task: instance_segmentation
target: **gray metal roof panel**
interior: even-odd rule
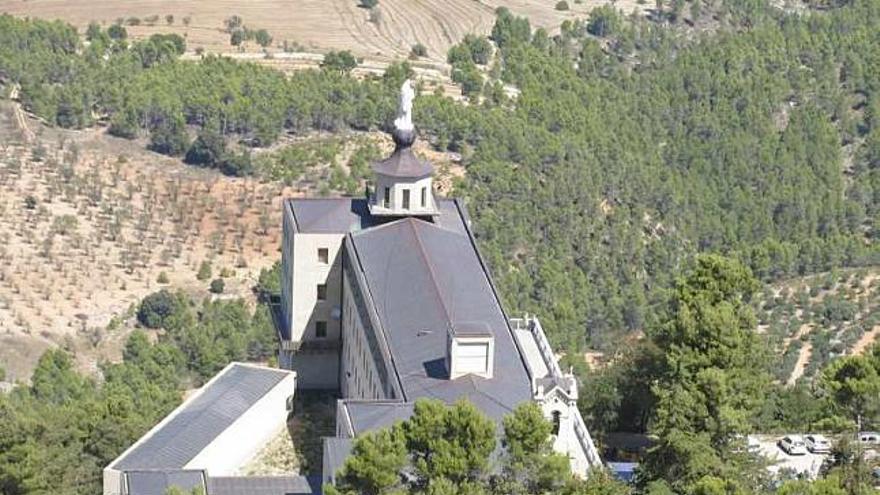
[[[205,480],[204,473],[200,470],[159,470],[155,471],[129,471],[125,473],[129,495],[165,495],[168,489],[173,486],[183,489],[188,493],[197,487],[205,488]]]
[[[396,368],[408,402],[424,396],[451,402],[466,396],[492,417],[499,419],[521,403],[531,398],[530,379],[500,305],[465,226],[463,216],[455,213],[460,225],[452,229],[415,218],[406,218],[384,225],[355,233],[351,237],[381,324],[387,335]],[[494,376],[490,379],[469,376],[449,381],[445,363],[447,334],[452,324],[458,321],[481,322],[486,324],[495,338]]]
[[[182,468],[237,419],[289,374],[285,371],[243,365],[235,363],[202,389],[197,397],[175,410],[169,420],[124,456],[116,461],[113,468],[121,470],[174,469]]]
[[[208,484],[208,495],[321,495],[321,477],[291,476],[244,476],[242,477],[209,477]]]

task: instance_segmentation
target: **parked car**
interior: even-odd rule
[[[822,435],[816,434],[812,434],[805,437],[805,445],[808,451],[815,454],[818,453],[831,453],[831,442],[827,438]]]
[[[778,441],[778,447],[789,455],[807,455],[807,450],[803,437],[800,435],[787,435]]]
[[[858,439],[862,444],[869,445],[880,445],[880,433],[876,432],[860,432],[858,435]]]

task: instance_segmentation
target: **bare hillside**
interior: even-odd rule
[[[254,179],[232,179],[145,151],[141,144],[105,136],[101,130],[65,131],[47,129],[29,120],[27,132],[18,127],[19,116],[7,102],[0,109],[0,241],[0,365],[6,368],[10,379],[27,379],[37,358],[46,347],[59,345],[79,350],[82,367],[94,369],[98,359],[112,357],[124,340],[111,329],[121,329],[134,304],[147,294],[162,287],[184,288],[200,298],[208,295],[209,280],[198,280],[196,276],[201,263],[211,264],[213,278],[226,277],[226,297],[249,296],[260,269],[271,265],[279,257],[281,197],[296,194],[294,188],[261,183]]]
[[[202,48],[212,52],[233,52],[229,34],[224,31],[224,20],[233,15],[241,17],[245,25],[252,29],[267,29],[274,39],[272,51],[278,51],[285,41],[297,44],[306,51],[350,50],[359,56],[376,61],[386,61],[408,57],[413,44],[422,43],[429,53],[422,63],[444,65],[448,48],[468,33],[489,34],[497,7],[505,6],[518,15],[528,16],[534,26],[556,31],[564,19],[584,18],[593,7],[610,2],[603,0],[568,1],[568,11],[555,10],[556,0],[441,0],[381,0],[373,12],[360,6],[358,0],[254,0],[250,2],[190,0],[179,1],[159,0],[134,0],[122,2],[111,0],[2,0],[0,11],[15,15],[64,20],[84,29],[91,20],[107,25],[118,20],[137,19],[139,25],[126,27],[133,37],[142,37],[157,32],[176,32],[185,36],[190,49]],[[613,2],[626,13],[645,7],[632,0]],[[260,52],[260,47],[251,42],[246,50]]]

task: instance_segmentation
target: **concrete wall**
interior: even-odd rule
[[[288,414],[287,407],[288,399],[294,395],[297,379],[295,374],[291,373],[280,382],[218,436],[183,468],[207,470],[211,476],[232,476],[242,474],[238,470],[245,465],[273,438],[286,427]]]
[[[311,390],[338,390],[340,386],[339,379],[339,349],[319,350],[302,349],[296,352],[282,353],[287,355],[283,367],[297,372],[298,389]]]
[[[123,495],[125,492],[124,482],[122,474],[120,471],[108,467],[103,470],[103,495]]]
[[[292,338],[293,342],[308,341],[316,341],[331,342],[338,341],[340,337],[340,329],[339,314],[341,310],[341,247],[344,234],[310,234],[296,233],[294,237],[292,259]],[[327,323],[327,337],[319,338],[315,335],[316,322],[322,321]],[[324,302],[317,299],[317,284],[327,284],[327,298]],[[319,262],[318,252],[320,248],[328,249],[328,264]]]

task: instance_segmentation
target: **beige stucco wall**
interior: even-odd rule
[[[294,342],[315,340],[330,342],[340,340],[340,323],[333,310],[338,314],[341,308],[340,294],[341,290],[341,247],[344,234],[312,234],[294,233],[292,260],[292,293],[290,297],[292,308],[292,328],[291,337]],[[327,336],[319,340],[315,334],[315,321],[327,321]],[[321,283],[327,284],[327,301],[317,301],[317,286]],[[319,263],[318,248],[328,248],[328,264]]]
[[[391,204],[389,210],[396,213],[405,214],[434,213],[435,207],[432,189],[432,177],[429,176],[415,181],[403,181],[398,178],[376,175],[376,186],[374,197],[377,205],[382,207],[384,200],[384,188],[389,186]],[[402,209],[403,201],[403,190],[410,190],[410,207],[407,211]],[[426,207],[421,207],[421,192],[424,187],[426,194]]]

